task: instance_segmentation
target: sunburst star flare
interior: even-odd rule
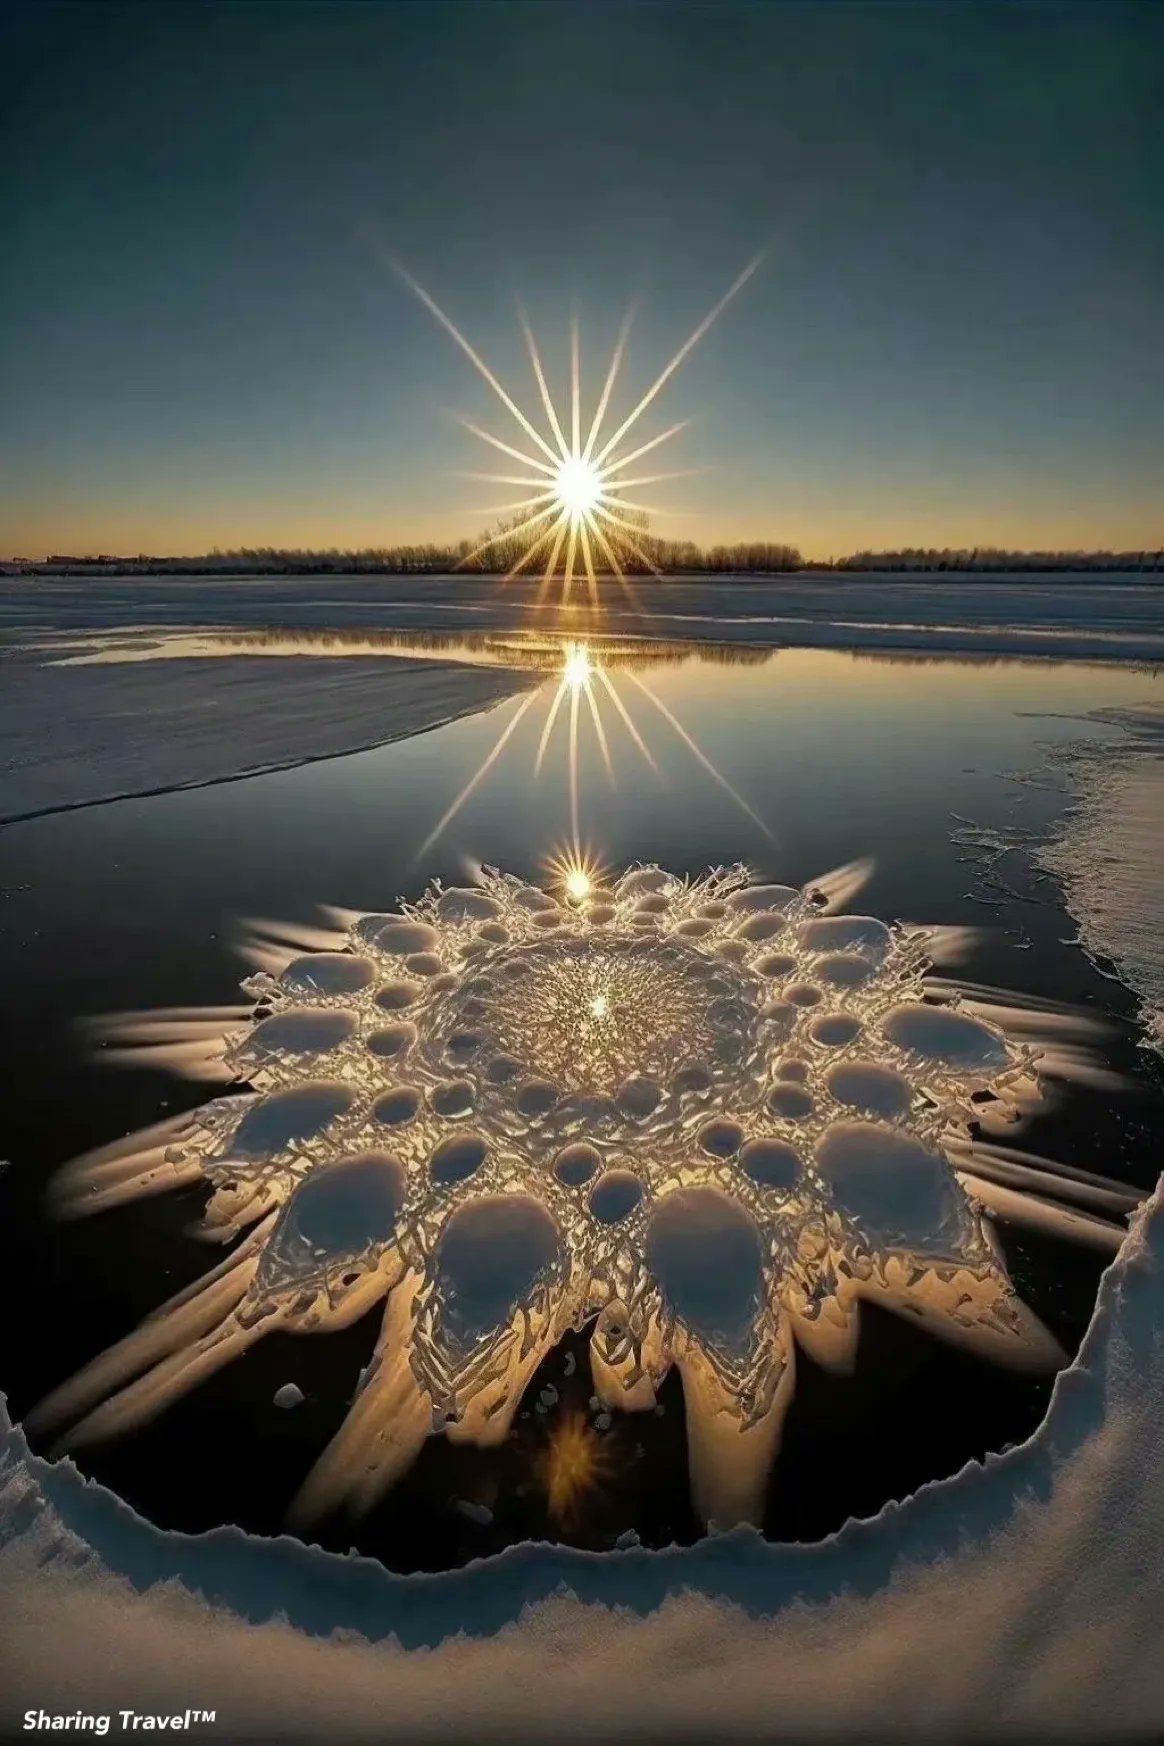
[[[519,306],[519,318],[546,423],[542,430],[508,391],[477,350],[426,289],[395,260],[390,264],[464,353],[518,427],[526,447],[515,446],[467,419],[461,421],[469,432],[495,450],[525,465],[529,472],[477,475],[494,482],[529,487],[531,495],[500,506],[518,519],[481,542],[460,561],[467,568],[500,544],[521,546],[521,555],[505,576],[506,582],[541,561],[543,596],[562,564],[562,601],[568,602],[575,579],[584,577],[592,603],[598,604],[598,576],[604,565],[630,594],[626,571],[632,561],[654,572],[655,568],[643,544],[646,516],[659,512],[626,492],[690,475],[691,469],[626,477],[624,469],[674,437],[684,426],[678,423],[631,450],[624,446],[635,426],[711,326],[757,270],[763,255],[753,258],[671,358],[612,435],[601,438],[627,343],[630,315],[620,329],[592,419],[584,434],[580,340],[577,322],[571,323],[569,415],[565,422],[554,402],[538,345],[524,309]]]

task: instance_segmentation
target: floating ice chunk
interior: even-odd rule
[[[475,1524],[481,1526],[488,1526],[492,1524],[494,1519],[494,1513],[488,1506],[470,1500],[460,1499],[455,1502],[455,1509],[464,1517]]]

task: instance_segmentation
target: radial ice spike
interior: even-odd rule
[[[553,893],[489,869],[473,887],[433,887],[399,912],[338,916],[334,934],[268,936],[261,971],[244,984],[252,1010],[226,1009],[216,1038],[190,1013],[199,1062],[248,1087],[70,1166],[57,1186],[62,1210],[74,1215],[198,1180],[207,1183],[206,1236],[237,1245],[229,1259],[40,1406],[31,1426],[71,1427],[65,1447],[136,1425],[270,1329],[317,1332],[348,1325],[383,1299],[384,1330],[344,1423],[302,1490],[296,1517],[370,1506],[435,1431],[480,1443],[504,1437],[537,1364],[568,1329],[591,1325],[594,1389],[612,1408],[646,1410],[672,1364],[683,1376],[696,1507],[717,1524],[757,1518],[794,1381],[797,1344],[826,1366],[852,1364],[861,1302],[870,1299],[998,1362],[1040,1369],[1063,1361],[1055,1341],[1016,1296],[983,1213],[1022,1218],[1025,1180],[1044,1188],[1053,1165],[979,1144],[973,1125],[983,1109],[1027,1109],[1038,1086],[1038,1011],[1024,1011],[1018,1037],[967,1007],[952,983],[928,984],[930,932],[833,912],[836,889],[752,883],[742,868],[682,880],[653,865]],[[1121,1226],[1091,1213],[1062,1210],[1062,1232],[1115,1246]],[[1077,1171],[1062,1176],[1061,1198],[1114,1197]],[[137,1015],[127,1030],[158,1064],[157,1030]],[[165,1021],[176,1065],[188,1059],[181,1022]],[[1040,1197],[1034,1223],[1055,1217]]]

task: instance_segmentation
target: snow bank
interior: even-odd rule
[[[224,1529],[198,1538],[157,1531],[66,1462],[52,1466],[30,1455],[20,1431],[2,1420],[0,1467],[0,1582],[6,1626],[0,1646],[5,1731],[29,1708],[215,1707],[219,1737],[360,1738],[397,1738],[540,1739],[803,1737],[818,1730],[835,1739],[1037,1736],[1063,1740],[1147,1733],[1164,1723],[1158,1649],[1164,1626],[1164,1567],[1157,1553],[1164,1524],[1164,1192],[1156,1191],[1101,1284],[1095,1316],[1076,1362],[1058,1378],[1045,1424],[1026,1445],[933,1486],[816,1546],[772,1546],[747,1530],[661,1553],[632,1548],[603,1556],[526,1544],[454,1573],[400,1578],[370,1561]]]
[[[1068,748],[1066,755],[1076,797],[1052,841],[1037,852],[1036,860],[1060,880],[1069,912],[1079,925],[1079,943],[1099,965],[1112,964],[1141,997],[1144,1021],[1157,1045],[1164,1048],[1164,882],[1159,873],[1164,841],[1164,705],[1148,703],[1141,708],[1097,710],[1088,718],[1123,729],[1119,738],[1101,743],[1086,741]]]

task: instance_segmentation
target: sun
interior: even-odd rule
[[[528,489],[529,495],[491,507],[491,512],[518,517],[462,557],[458,569],[468,568],[502,542],[521,548],[521,554],[504,578],[507,582],[536,563],[542,568],[542,596],[560,573],[563,605],[568,602],[575,577],[585,577],[592,606],[599,607],[598,573],[610,573],[629,594],[625,571],[632,564],[659,573],[643,543],[648,515],[658,510],[633,496],[639,488],[686,476],[685,472],[629,472],[634,463],[662,446],[685,427],[681,422],[646,440],[626,446],[632,430],[698,342],[759,267],[761,255],[751,261],[667,363],[631,411],[607,437],[604,428],[629,334],[629,316],[622,325],[591,420],[585,424],[578,324],[571,329],[569,414],[559,414],[530,324],[522,312],[521,324],[545,420],[542,429],[529,417],[453,321],[420,284],[395,261],[391,264],[463,351],[520,429],[521,441],[509,442],[469,421],[461,421],[474,436],[525,470],[471,476]]]
[[[593,667],[588,648],[584,644],[568,645],[563,665],[562,678],[569,689],[576,689],[587,686],[593,675]]]
[[[599,467],[580,457],[573,456],[563,462],[558,471],[555,482],[555,488],[559,504],[570,516],[574,524],[584,523],[589,514],[598,504],[603,494],[603,475]]]

